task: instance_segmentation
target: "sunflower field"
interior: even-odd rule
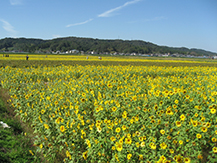
[[[58,152],[62,154],[65,162],[160,162],[164,163],[169,162],[187,163],[194,162],[216,162],[217,156],[217,67],[171,67],[149,66],[96,66],[92,65],[80,66],[68,66],[62,65],[57,67],[44,67],[46,66],[33,67],[13,68],[8,66],[0,68],[0,72],[1,86],[9,90],[11,97],[10,103],[16,108],[17,115],[21,117],[22,121],[30,123],[36,135],[34,144],[47,160],[54,160]]]

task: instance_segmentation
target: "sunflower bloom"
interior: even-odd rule
[[[145,146],[145,142],[141,142],[140,146],[143,147]]]
[[[174,150],[173,149],[169,149],[170,153],[173,154],[174,152]]]
[[[166,149],[167,148],[167,144],[164,142],[160,144],[161,149]]]
[[[165,134],[165,130],[161,129],[163,130],[160,130],[160,132],[163,136]]]
[[[176,121],[176,126],[179,127],[181,126],[181,122],[180,121]]]
[[[115,144],[116,146],[117,151],[122,151],[123,147],[122,144],[118,143]]]
[[[184,158],[184,163],[190,163],[191,161],[191,159],[187,157],[188,158]]]
[[[176,155],[174,158],[174,159],[177,163],[181,163],[183,161],[183,157],[180,155]]]
[[[87,151],[83,153],[83,157],[85,161],[87,158],[87,152],[89,151]]]
[[[72,160],[71,155],[67,149],[66,154],[66,155],[71,161],[71,158]]]
[[[45,110],[43,108],[41,111],[41,114],[44,114],[45,112]]]
[[[116,140],[116,139],[113,135],[110,139],[112,142]]]
[[[61,132],[64,132],[66,130],[64,126],[61,126],[60,129]]]
[[[179,144],[182,145],[183,143],[182,139],[181,141],[180,139]]]
[[[130,160],[132,156],[132,154],[127,154],[127,159]]]
[[[212,139],[212,142],[217,142],[217,140],[214,136]]]
[[[118,134],[121,130],[121,129],[120,127],[116,128],[115,132],[116,131]]]
[[[49,129],[49,125],[45,124],[44,125],[45,129]]]
[[[153,142],[149,144],[150,148],[155,150],[156,148],[156,146]]]
[[[177,104],[180,102],[177,100],[174,101],[176,105]]]
[[[115,107],[116,106],[112,107],[112,111],[114,112],[118,109]]]
[[[174,114],[171,110],[167,110],[166,113],[166,115],[173,115]]]
[[[132,139],[130,138],[125,138],[125,144],[129,144],[129,146],[132,142]]]
[[[123,125],[122,128],[123,131],[127,129],[126,125]]]
[[[201,131],[203,132],[207,132],[207,128],[205,127],[201,127]]]
[[[214,108],[210,110],[211,114],[215,114],[216,112],[216,108],[215,110]]]
[[[217,153],[217,147],[213,147],[212,149],[214,153]]]
[[[202,136],[201,134],[197,134],[196,136],[199,140]]]
[[[186,117],[185,116],[183,113],[180,117],[181,121],[184,121]]]

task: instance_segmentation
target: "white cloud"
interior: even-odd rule
[[[66,27],[68,27],[80,25],[85,24],[93,20],[94,19],[90,19],[88,20],[87,20],[83,22],[72,24],[67,25]]]
[[[23,0],[10,0],[10,4],[13,5],[21,5],[23,2]]]
[[[104,13],[98,15],[98,17],[108,17],[112,16],[112,13],[121,9],[127,6],[138,2],[142,0],[132,0],[134,1],[129,1],[124,4],[120,6],[109,10],[104,12]]]
[[[15,36],[17,32],[18,31],[14,30],[14,27],[8,22],[2,19],[0,19],[0,20],[3,24],[2,28],[3,27],[7,32],[9,32],[10,35]]]

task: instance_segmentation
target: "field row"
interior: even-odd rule
[[[127,56],[103,56],[83,55],[48,55],[44,54],[39,55],[35,54],[9,54],[8,53],[9,57],[4,57],[6,56],[5,53],[3,58],[3,54],[1,55],[0,56],[0,60],[26,60],[26,56],[28,55],[29,56],[29,60],[34,60],[61,61],[86,61],[100,61],[98,60],[107,61],[113,62],[111,61],[122,62],[159,62],[186,63],[217,63],[215,60],[207,59],[187,58],[179,58],[169,57],[167,58],[155,57]]]

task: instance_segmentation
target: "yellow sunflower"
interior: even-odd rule
[[[66,130],[64,126],[62,126],[64,125],[60,126],[60,131],[63,132]]]
[[[164,142],[160,144],[160,146],[162,149],[166,149],[167,148],[167,144]]]
[[[180,121],[176,121],[176,126],[179,127],[181,126],[181,122]]]
[[[127,159],[130,160],[132,156],[132,154],[127,154]]]

